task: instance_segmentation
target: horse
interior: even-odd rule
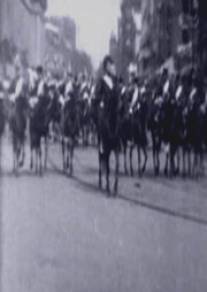
[[[75,145],[76,145],[79,133],[79,113],[78,102],[75,94],[74,91],[69,93],[62,110],[61,117],[61,124],[62,146],[62,152],[63,166],[63,170],[66,174],[69,171],[70,176],[72,176],[74,171],[74,155]]]
[[[10,107],[9,112],[9,124],[12,135],[13,155],[13,172],[17,174],[18,174],[19,168],[24,166],[24,162],[25,156],[25,141],[27,124],[28,110],[29,106],[28,105],[28,95],[27,97],[28,92],[26,84],[21,80],[21,81],[18,82],[22,82],[20,90],[17,96],[13,95],[12,95]]]
[[[127,163],[128,145],[132,144],[132,121],[130,113],[131,92],[130,92],[129,88],[126,88],[122,87],[120,91],[120,118],[121,116],[120,123],[120,135],[121,147],[123,150],[124,165],[124,169],[125,175],[128,175],[128,167]],[[132,152],[130,150],[130,167],[131,175],[133,175],[132,161],[132,157],[131,156]]]
[[[86,88],[81,92],[80,97],[80,123],[82,138],[83,144],[84,146],[88,146],[89,144],[89,136],[91,128],[91,111],[90,94],[91,94],[89,88]]]
[[[111,193],[110,182],[110,156],[113,151],[115,155],[115,172],[113,192],[114,196],[116,196],[118,191],[119,169],[119,163],[120,141],[120,128],[119,105],[119,98],[117,82],[114,78],[108,76],[105,78],[103,77],[99,82],[96,89],[96,103],[97,115],[96,122],[97,120],[98,143],[99,172],[99,188],[102,189],[102,185],[103,167],[105,170],[106,190],[109,197]]]
[[[3,89],[3,86],[0,91],[0,160],[1,158],[1,152],[2,148],[1,150],[2,144],[2,137],[4,133],[6,120],[6,112],[5,101],[4,97],[5,97]],[[1,83],[0,86],[1,88]],[[0,165],[1,167],[1,163]],[[0,170],[1,172],[1,168]]]
[[[151,133],[152,145],[152,152],[153,160],[154,172],[155,176],[159,175],[160,171],[160,155],[162,143],[162,105],[163,101],[161,97],[159,95],[155,94],[155,96],[153,100],[152,101],[150,109],[149,122],[148,126]]]
[[[143,87],[140,93],[137,87],[129,87],[126,89],[123,87],[121,91],[120,98],[121,103],[120,110],[120,126],[121,144],[123,149],[124,159],[124,166],[125,174],[128,175],[127,158],[127,150],[129,144],[129,150],[130,172],[131,176],[135,175],[134,174],[133,163],[132,164],[133,156],[133,151],[135,146],[137,148],[138,164],[138,175],[141,176],[145,171],[148,157],[147,152],[147,135],[148,113],[148,106],[146,98],[146,92]],[[144,160],[142,165],[142,160],[141,151],[143,152]]]
[[[34,154],[35,156],[35,172],[41,174],[43,169],[42,154],[42,147],[41,143],[42,137],[44,140],[44,170],[48,169],[47,168],[48,152],[48,146],[49,126],[51,118],[50,115],[51,100],[48,94],[48,89],[45,83],[44,88],[44,93],[40,96],[34,96],[30,98],[30,117],[29,121],[30,143],[30,169],[32,170],[34,167]]]
[[[200,95],[202,95],[202,93],[201,92],[197,92],[196,96],[191,97],[189,103],[190,103],[189,120],[189,128],[188,126],[189,133],[188,133],[190,145],[193,153],[193,162],[192,166],[191,173],[194,177],[198,177],[199,175],[204,173],[203,160],[204,149],[203,149],[205,141],[205,106]]]
[[[61,132],[60,126],[61,120],[61,115],[62,103],[61,98],[63,98],[64,86],[64,84],[62,84],[58,87],[57,88],[55,83],[54,83],[50,85],[48,89],[48,93],[51,100],[50,105],[49,116],[50,114],[50,136],[52,137],[54,142],[55,142],[60,140]]]

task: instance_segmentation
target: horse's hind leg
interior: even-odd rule
[[[157,163],[157,175],[161,174],[160,173],[160,150],[158,150],[156,151]]]
[[[40,146],[38,150],[38,155],[39,153],[38,157],[39,155],[39,175],[43,174],[42,173],[42,152],[41,143]]]
[[[13,142],[13,172],[15,175],[16,171],[16,166],[17,168],[16,163],[16,157],[17,155],[16,150],[16,146]]]
[[[194,151],[193,155],[193,159],[192,172],[192,176],[195,177],[196,176],[197,164],[197,155]]]
[[[188,175],[191,176],[192,172],[192,167],[191,154],[191,150],[189,150],[187,151],[188,165]]]
[[[98,153],[99,157],[99,187],[101,190],[102,186],[102,169],[103,157],[103,153],[101,153],[100,149],[99,151],[99,155]]]
[[[154,174],[155,176],[158,175],[157,170],[157,166],[156,151],[155,146],[153,143],[152,156],[153,160]]]
[[[66,168],[65,155],[65,144],[64,137],[62,137],[61,145],[62,143],[61,147],[62,146],[61,148],[62,152],[62,161],[63,165],[62,163],[63,168],[63,172],[65,172]]]
[[[143,150],[144,157],[144,161],[141,171],[143,175],[146,169],[147,161],[148,159],[147,150],[145,146],[141,149]]]
[[[73,170],[74,170],[73,166],[74,154],[74,143],[76,142],[71,141],[70,150],[70,168],[69,166],[70,170],[70,176],[74,175],[73,174]]]
[[[200,160],[199,159],[200,165],[199,163],[200,167],[200,174],[203,176],[205,174],[204,159],[204,155],[203,150],[202,148],[199,156]]]
[[[114,190],[114,195],[116,196],[118,191],[118,187],[119,171],[119,154],[118,149],[115,153],[115,175]]]
[[[182,174],[184,178],[186,175],[186,151],[183,146],[182,153]]]

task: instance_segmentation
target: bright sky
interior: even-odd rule
[[[120,11],[120,0],[48,0],[49,6],[48,14],[57,15],[69,15],[75,20],[77,27],[77,44],[78,48],[83,49],[88,52],[91,56],[96,68],[102,59],[105,54],[108,53],[109,42],[110,36],[112,31],[117,32],[117,21]]]

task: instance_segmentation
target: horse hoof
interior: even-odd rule
[[[118,188],[114,188],[113,196],[116,198],[118,195]]]
[[[111,197],[111,192],[109,187],[106,188],[107,196],[107,197]]]
[[[154,173],[156,177],[159,176],[160,171],[158,167],[155,167],[154,172]]]
[[[144,172],[142,171],[144,170],[139,170],[138,172],[138,176],[141,178],[142,177]]]
[[[164,169],[164,174],[167,178],[168,176],[168,170],[166,169]]]
[[[19,165],[20,169],[21,168],[24,166],[24,162],[20,162]]]

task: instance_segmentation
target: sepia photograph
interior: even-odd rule
[[[0,0],[0,292],[207,292],[207,0]]]

